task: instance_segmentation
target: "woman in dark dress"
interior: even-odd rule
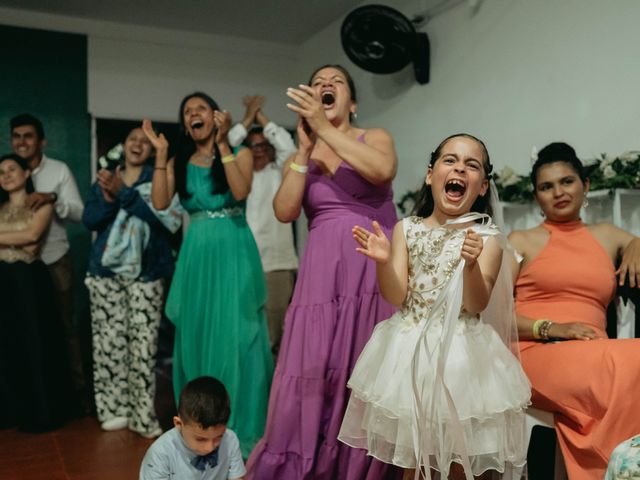
[[[70,391],[69,374],[63,346],[63,327],[58,317],[50,278],[47,268],[37,255],[40,243],[51,221],[53,210],[52,205],[44,205],[34,212],[25,205],[33,188],[26,162],[16,155],[12,154],[0,157],[0,312],[0,407],[0,428],[17,426],[22,430],[32,432],[48,431],[60,427],[66,418],[70,405]]]

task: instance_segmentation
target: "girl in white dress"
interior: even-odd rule
[[[526,459],[524,424],[524,411],[530,400],[530,385],[515,354],[515,321],[509,263],[501,257],[507,242],[490,217],[497,195],[490,181],[492,168],[486,148],[480,140],[468,134],[457,134],[445,139],[432,154],[423,189],[415,210],[418,216],[406,218],[395,225],[390,243],[375,221],[372,232],[358,226],[353,229],[354,237],[360,246],[357,250],[377,262],[377,276],[383,298],[401,308],[394,316],[378,325],[360,356],[348,384],[352,391],[339,436],[340,440],[354,447],[367,449],[369,454],[381,460],[407,469],[404,478],[430,478],[430,469],[441,472],[441,478],[489,478],[491,470],[501,472],[512,466],[522,466]]]

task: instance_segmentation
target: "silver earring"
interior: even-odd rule
[[[353,112],[352,115],[353,120],[357,120],[357,112]]]
[[[585,197],[582,204],[582,208],[586,209],[589,205],[589,202],[587,198]]]

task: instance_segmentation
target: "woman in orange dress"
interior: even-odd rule
[[[640,417],[636,404],[640,396],[640,339],[607,339],[605,328],[607,306],[615,295],[617,281],[623,282],[628,272],[632,288],[640,281],[640,239],[610,224],[584,225],[580,219],[580,208],[585,205],[589,182],[582,165],[573,148],[564,143],[552,143],[540,151],[531,173],[535,196],[546,218],[540,226],[527,230],[514,232],[509,236],[513,246],[524,258],[515,269],[518,275],[515,284],[516,305],[522,364],[532,384],[532,402],[534,407],[554,413],[555,425],[570,480],[602,480],[610,453],[618,443],[640,431]],[[617,272],[614,266],[620,257],[622,262]]]

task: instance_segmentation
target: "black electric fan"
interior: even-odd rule
[[[423,84],[429,83],[430,54],[430,46],[428,37],[426,33],[418,33],[410,20],[393,8],[382,5],[366,5],[358,8],[349,13],[342,24],[341,33],[342,46],[350,60],[363,69],[377,74],[387,74],[399,71],[412,62],[418,83]]]

